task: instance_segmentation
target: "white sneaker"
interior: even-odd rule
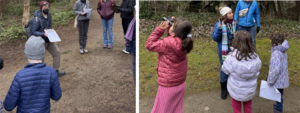
[[[121,51],[125,52],[123,53],[129,54],[129,51],[128,53],[125,49]]]
[[[84,50],[82,49],[80,49],[80,54],[83,54],[84,52]]]
[[[87,53],[88,53],[88,50],[87,49],[83,49],[84,52]]]

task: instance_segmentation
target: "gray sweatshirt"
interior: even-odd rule
[[[79,15],[77,19],[78,20],[89,20],[92,14],[92,12],[89,12],[85,15],[81,15],[81,12],[83,12],[83,9],[85,6],[86,5],[86,7],[85,9],[91,9],[91,6],[89,1],[87,0],[86,0],[86,4],[85,3],[83,3],[79,0],[77,0],[74,6],[73,11],[76,15]]]

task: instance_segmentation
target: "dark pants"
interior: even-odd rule
[[[87,36],[89,24],[89,20],[78,20],[78,24],[79,36],[79,45],[80,49],[86,49]]]
[[[122,24],[123,28],[124,36],[125,37],[128,27],[133,18],[128,19],[122,18]],[[129,52],[131,51],[131,47],[130,46],[126,46],[126,51]]]
[[[218,50],[218,54],[221,67],[220,68],[220,82],[223,82],[221,83],[226,82],[227,82],[228,76],[228,75],[223,72],[221,68],[223,64],[224,61],[222,61],[222,50]]]
[[[132,53],[134,52],[131,52],[132,60],[132,64],[133,68],[132,66],[133,76],[134,83],[136,86],[136,55]]]
[[[283,111],[283,89],[278,89],[278,90],[281,94],[281,102],[277,102],[276,100],[276,109],[281,112]]]

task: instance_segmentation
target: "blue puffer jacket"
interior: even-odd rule
[[[236,8],[234,17],[234,21],[235,19],[238,23],[239,21],[239,25],[245,27],[251,27],[255,26],[254,20],[254,18],[257,24],[257,27],[260,27],[260,15],[258,3],[254,0],[253,1],[250,7],[250,11],[249,9],[248,12],[245,17],[239,17],[239,11],[240,11],[249,7],[250,3],[248,3],[242,0],[240,0],[237,5]]]
[[[60,99],[62,94],[58,77],[56,72],[52,67],[46,66],[46,63],[41,63],[37,64],[27,64],[24,69],[18,72],[12,82],[11,86],[5,99],[3,104],[5,109],[8,111],[12,111],[16,106],[18,106],[17,111],[17,113],[50,113],[50,98],[51,98],[56,101]]]
[[[40,10],[38,10],[34,13],[34,17],[38,17],[42,20],[41,21],[43,28],[41,26],[39,20],[35,19],[33,20],[32,27],[32,35],[39,36],[40,36],[44,39],[46,43],[49,43],[50,42],[48,38],[44,36],[45,32],[44,33],[44,29],[52,29],[52,17],[50,11],[48,14],[47,19],[45,18]]]
[[[216,43],[217,41],[218,50],[221,51],[222,51],[222,29],[218,29],[219,22],[217,22],[214,26],[214,30],[212,36],[213,39]],[[227,27],[227,40],[229,41],[232,37],[229,29]],[[236,23],[236,30],[238,31],[240,30],[239,25],[240,24]],[[232,51],[230,49],[229,48],[228,52]]]

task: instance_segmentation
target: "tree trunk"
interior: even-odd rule
[[[277,4],[278,6],[278,13],[279,11],[280,18],[283,18],[281,7],[281,1],[276,2],[279,4]]]
[[[0,15],[3,14],[4,7],[5,1],[4,0],[0,0]]]
[[[73,8],[75,3],[74,4],[74,0],[70,0],[70,7]]]
[[[275,0],[272,4],[273,10],[276,17],[279,17],[277,13],[275,2]]]
[[[22,26],[26,25],[29,19],[30,13],[30,0],[24,0],[24,6],[23,13]]]
[[[300,1],[295,1],[296,3],[297,11],[294,11],[299,13],[297,14],[298,16],[299,23],[300,21]]]

